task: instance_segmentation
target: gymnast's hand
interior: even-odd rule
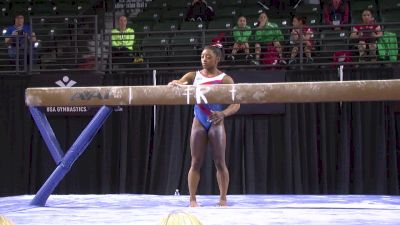
[[[208,120],[214,124],[218,124],[223,121],[223,120],[225,116],[225,114],[221,111],[212,111],[211,109],[211,114],[209,115]]]
[[[182,83],[178,80],[174,80],[170,82],[169,81],[168,86],[178,87],[177,86],[187,85],[186,84],[188,83],[186,82]]]

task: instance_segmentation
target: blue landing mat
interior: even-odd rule
[[[0,213],[10,219],[17,225],[31,224],[36,225],[53,225],[57,224],[80,225],[126,224],[145,225],[157,225],[161,218],[166,216],[173,211],[183,211],[193,214],[200,219],[204,225],[250,225],[273,224],[386,224],[400,224],[400,196],[353,195],[228,195],[228,207],[216,207],[218,200],[218,196],[212,195],[198,195],[199,208],[188,208],[188,196],[145,195],[127,194],[115,194],[113,195],[51,195],[45,207],[37,207],[28,205],[34,196],[30,195],[6,197],[0,198]]]

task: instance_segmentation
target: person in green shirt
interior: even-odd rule
[[[254,64],[259,64],[259,62],[261,51],[261,46],[272,44],[275,48],[279,55],[279,63],[282,64],[286,64],[286,60],[283,60],[282,49],[280,42],[284,40],[284,37],[282,33],[277,24],[269,22],[267,14],[265,12],[261,12],[259,16],[258,21],[258,25],[257,25],[254,37],[256,43],[255,44],[255,57]]]
[[[247,25],[247,22],[246,17],[242,16],[241,15],[238,19],[237,24],[233,29],[234,44],[233,47],[232,52],[229,58],[233,61],[234,59],[235,61],[235,56],[239,50],[244,50],[244,51],[246,55],[246,59],[248,60],[253,56],[251,55],[250,54],[249,45],[248,41],[252,34],[251,27]]]
[[[118,20],[118,28],[113,28],[111,34],[112,42],[113,62],[124,63],[129,63],[131,60],[133,56],[133,49],[135,42],[135,36],[134,31],[132,28],[128,28],[127,25],[127,18],[124,16],[120,16]]]

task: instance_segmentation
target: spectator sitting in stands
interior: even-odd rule
[[[242,16],[241,15],[238,19],[237,24],[233,29],[234,44],[230,58],[232,61],[235,60],[235,56],[239,50],[244,50],[246,57],[247,60],[251,58],[252,56],[250,54],[248,41],[252,34],[251,27],[247,25],[247,22],[246,17]]]
[[[187,12],[185,20],[188,21],[199,21],[201,22],[206,21],[210,21],[214,18],[215,14],[213,8],[207,4],[208,3],[204,0],[193,0],[193,1]]]
[[[31,32],[30,26],[26,24],[24,24],[24,16],[21,14],[16,14],[15,19],[15,23],[7,28],[5,35],[5,42],[8,46],[8,54],[11,60],[10,64],[15,64],[15,61],[18,57],[21,62],[20,65],[23,65],[23,63],[21,55],[24,55],[25,47],[25,36],[23,35],[27,35],[28,40],[32,43],[36,42],[36,38],[35,33]],[[28,53],[29,55],[29,51],[28,49]]]
[[[258,24],[256,28],[255,35],[255,60],[253,60],[253,63],[257,65],[259,64],[260,57],[261,53],[261,46],[262,44],[266,44],[268,48],[274,47],[279,56],[279,63],[282,64],[286,64],[286,60],[283,60],[282,52],[282,48],[280,42],[284,40],[283,34],[282,33],[277,24],[269,22],[268,21],[268,17],[266,13],[262,12],[259,16],[258,20]]]
[[[132,28],[128,28],[127,25],[127,18],[124,16],[120,16],[118,22],[118,28],[114,28],[112,31],[112,52],[113,62],[120,63],[129,63],[132,61],[133,57],[133,48],[135,41],[135,36],[134,31]]]
[[[360,58],[359,61],[365,61],[367,54],[367,46],[369,50],[369,57],[372,61],[376,61],[376,52],[377,44],[376,46],[377,39],[383,35],[382,31],[380,26],[376,24],[373,16],[371,10],[365,9],[362,13],[362,24],[353,27],[351,32],[350,38],[357,39],[359,40],[358,45],[359,54]]]
[[[338,25],[343,24],[348,24],[349,22],[349,5],[347,1],[343,0],[333,0],[329,3],[325,3],[323,10],[323,20],[326,25],[334,25],[338,27],[335,27],[336,30],[341,29]]]
[[[299,51],[299,49],[301,42],[304,47],[304,52],[306,56],[306,63],[312,63],[313,61],[312,56],[311,58],[311,53],[313,46],[313,42],[312,38],[313,34],[313,30],[309,27],[306,24],[306,19],[302,17],[298,16],[295,16],[292,21],[293,27],[294,29],[291,31],[290,42],[293,46],[291,53],[291,57],[289,61],[289,64],[293,64],[297,63],[295,58]]]

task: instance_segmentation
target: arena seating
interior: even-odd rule
[[[172,68],[182,66],[199,66],[199,51],[206,45],[212,44],[216,37],[220,38],[223,50],[226,55],[230,54],[233,45],[232,28],[236,25],[237,17],[241,15],[246,16],[248,25],[254,29],[260,11],[266,10],[270,21],[277,24],[282,32],[285,40],[281,42],[285,59],[289,59],[291,47],[290,34],[292,24],[291,20],[294,15],[299,15],[307,18],[308,25],[312,27],[314,32],[313,37],[314,43],[313,56],[315,62],[311,65],[303,65],[304,60],[299,60],[294,69],[305,66],[328,67],[333,61],[333,55],[338,52],[350,52],[351,64],[356,64],[358,60],[356,43],[349,38],[352,25],[361,22],[361,13],[363,9],[369,9],[373,11],[376,21],[382,24],[383,31],[396,33],[399,38],[400,30],[400,0],[360,0],[350,1],[351,24],[338,31],[333,31],[331,27],[323,25],[322,20],[323,9],[321,5],[303,3],[294,8],[288,0],[280,1],[281,5],[268,10],[256,0],[208,1],[215,11],[215,18],[208,22],[188,22],[184,20],[187,8],[192,2],[188,0],[154,0],[148,2],[146,7],[135,16],[129,17],[129,26],[135,29],[135,44],[134,59],[128,61],[137,64],[124,67],[128,69],[139,68],[146,69],[159,68]],[[112,60],[107,60],[111,55],[111,38],[110,30],[104,30],[100,35],[99,30],[105,28],[92,16],[93,8],[101,1],[93,0],[88,1],[80,0],[33,0],[29,1],[21,0],[12,1],[6,0],[0,0],[0,7],[3,18],[0,22],[0,26],[4,28],[13,23],[13,15],[17,12],[23,12],[26,17],[26,21],[32,23],[32,29],[37,35],[40,41],[38,49],[33,53],[40,57],[32,58],[32,63],[27,70],[62,69],[99,69],[92,66],[87,67],[88,59],[108,63],[100,68],[112,68]],[[0,47],[0,71],[14,71],[15,65],[9,65],[7,55],[7,47],[3,41]],[[272,65],[251,66],[250,62],[244,59],[243,52],[239,52],[238,59],[234,62],[224,61],[223,66],[247,66],[254,69]],[[254,40],[250,39],[251,52],[254,52]],[[395,63],[378,61],[378,64]],[[135,61],[140,57],[143,61]]]

